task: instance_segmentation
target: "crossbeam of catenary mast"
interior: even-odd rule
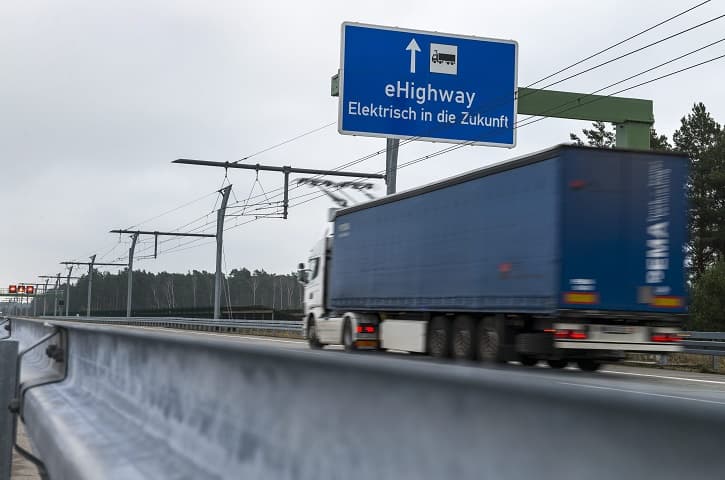
[[[301,168],[286,166],[274,166],[255,164],[242,164],[230,162],[219,162],[189,159],[176,159],[171,163],[194,165],[218,167],[222,168],[241,169],[260,171],[269,171],[287,173],[292,173],[333,176],[352,177],[382,179],[386,178],[384,174],[328,170]]]
[[[149,231],[119,229],[111,230],[110,233],[129,234],[149,235],[164,236],[170,236],[193,237],[208,237],[212,238],[216,236],[215,234],[190,233],[176,232]]]

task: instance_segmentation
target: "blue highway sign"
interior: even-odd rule
[[[515,143],[517,60],[518,45],[515,41],[490,39],[345,22],[342,26],[339,120],[337,129],[343,134],[396,138],[414,137],[420,140],[513,147]]]

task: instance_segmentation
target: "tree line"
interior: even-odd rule
[[[689,161],[689,175],[686,192],[689,205],[689,239],[686,246],[688,275],[691,302],[688,328],[695,330],[725,331],[725,130],[712,116],[702,102],[694,104],[690,112],[681,118],[679,128],[673,132],[672,141],[652,128],[650,132],[650,142],[652,150],[667,151],[677,151],[687,154]],[[578,144],[612,148],[615,143],[615,134],[604,122],[594,122],[591,129],[583,129],[584,140],[572,132],[570,139]]]
[[[207,311],[213,307],[215,274],[211,272],[194,270],[186,273],[149,272],[143,271],[133,271],[132,307],[134,312],[150,311],[177,312],[181,310],[195,311]],[[287,311],[298,311],[302,309],[303,288],[292,274],[275,274],[260,270],[251,271],[244,268],[232,270],[224,279],[221,300],[222,310],[234,307],[251,307]],[[95,314],[125,314],[128,276],[126,269],[117,273],[93,271],[91,312]],[[87,306],[88,275],[83,275],[70,289],[69,315],[85,315]],[[46,298],[46,312],[52,313],[55,303],[55,291],[49,288]],[[66,294],[65,285],[58,290],[58,299],[62,303]],[[38,295],[36,309],[42,308],[43,297]],[[61,313],[65,312],[64,304]]]

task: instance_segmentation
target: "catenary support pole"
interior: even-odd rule
[[[128,271],[127,296],[127,301],[126,318],[131,317],[132,309],[132,282],[133,262],[135,247],[140,233],[136,232],[132,234],[132,239],[131,246],[129,250]]]
[[[221,190],[222,196],[221,204],[217,214],[216,245],[217,243],[216,258],[215,291],[214,296],[214,319],[219,319],[221,310],[222,269],[221,271],[222,262],[223,232],[224,220],[228,199],[231,191],[232,185],[229,185]]]
[[[60,285],[60,273],[58,273],[56,279],[56,285],[54,291],[54,311],[53,316],[57,316],[58,314],[58,296]]]
[[[70,293],[70,283],[73,267],[73,265],[69,265],[68,268],[67,282],[66,287],[65,310],[65,317],[69,316]]]
[[[46,299],[47,289],[49,281],[49,279],[46,279],[45,282],[43,293],[43,316],[46,316]]]
[[[88,272],[88,284],[87,301],[87,305],[86,316],[90,318],[91,314],[92,289],[92,284],[93,278],[94,266],[96,257],[96,253],[90,257],[89,269]]]
[[[398,152],[400,141],[399,139],[388,138],[386,141],[386,179],[387,189],[386,193],[389,195],[396,193],[396,180],[397,168]]]

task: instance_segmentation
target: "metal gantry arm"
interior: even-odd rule
[[[217,238],[217,275],[220,275],[221,261],[221,240],[220,227],[223,232],[223,219],[229,194],[231,190],[231,184],[220,191],[223,196],[222,201],[222,205],[217,214],[217,234],[190,233],[158,231],[139,230],[119,229],[111,230],[110,233],[126,234],[131,234],[132,241],[129,249],[127,299],[126,317],[131,317],[132,309],[132,296],[133,284],[132,282],[133,262],[136,245],[139,235],[152,235],[156,237],[154,257],[156,257],[158,244],[157,240],[159,236],[194,237]],[[217,281],[218,286],[215,293],[215,318],[217,318],[218,305],[220,297],[220,289],[221,282]]]
[[[93,272],[95,266],[126,266],[125,264],[111,263],[95,263],[96,253],[90,257],[91,262],[83,262],[69,261],[61,262],[61,264],[66,265],[87,265],[89,270],[88,271],[88,282],[87,303],[87,307],[86,316],[91,317],[92,290]]]
[[[548,90],[525,88],[519,88],[517,93],[518,101],[518,113],[537,116],[608,122],[614,124],[616,128],[616,147],[621,148],[630,148],[646,150],[650,150],[650,130],[654,123],[653,104],[651,100]]]
[[[289,203],[289,175],[293,173],[303,174],[346,177],[381,179],[387,178],[383,174],[314,169],[292,167],[290,166],[274,166],[255,164],[243,164],[232,162],[219,162],[202,160],[184,159],[177,159],[171,163],[217,167],[228,169],[240,169],[260,171],[280,172],[284,174],[283,195],[283,218],[286,219],[288,215]]]

